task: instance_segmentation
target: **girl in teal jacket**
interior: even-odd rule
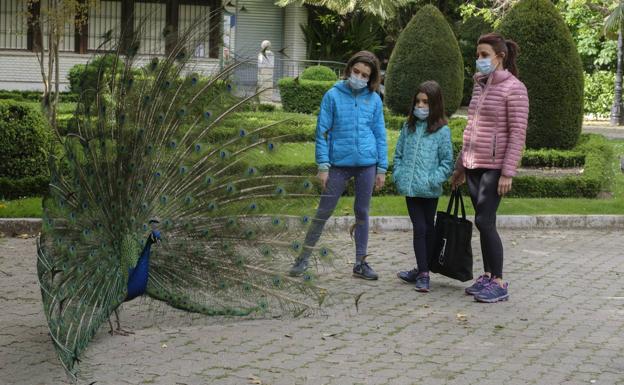
[[[402,128],[394,155],[393,179],[399,193],[405,196],[408,212],[413,225],[413,245],[418,267],[407,271],[401,271],[396,275],[403,281],[415,284],[416,291],[429,292],[429,275],[428,258],[433,248],[434,236],[434,220],[439,196],[442,194],[442,185],[451,175],[453,168],[453,154],[450,131],[445,118],[443,98],[439,84],[434,81],[426,81],[419,86],[413,99],[410,116]]]
[[[316,162],[318,166],[318,175],[323,191],[316,215],[307,233],[302,252],[289,272],[293,276],[301,275],[308,267],[308,260],[327,220],[333,212],[348,180],[355,178],[355,193],[354,212],[356,219],[354,234],[356,249],[353,275],[360,278],[374,280],[379,277],[366,261],[369,225],[369,209],[373,188],[381,188],[384,184],[387,165],[387,145],[382,102],[377,92],[380,80],[380,68],[378,58],[369,51],[362,51],[355,54],[348,62],[344,74],[345,80],[340,81],[323,96],[317,122],[316,137]]]

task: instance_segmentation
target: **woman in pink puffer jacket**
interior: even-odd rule
[[[463,148],[457,160],[451,182],[454,189],[466,181],[475,211],[475,224],[479,230],[484,267],[484,273],[465,292],[481,302],[496,302],[509,299],[508,284],[503,282],[503,246],[496,228],[496,212],[502,196],[510,191],[514,176],[523,151],[529,110],[528,97],[526,87],[517,77],[516,59],[519,49],[517,44],[494,32],[481,36],[478,41],[475,81],[469,109],[468,123],[463,135]]]

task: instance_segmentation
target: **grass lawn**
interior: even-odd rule
[[[613,140],[609,142],[614,145],[615,155],[612,166],[615,172],[615,177],[613,182],[612,197],[603,199],[583,199],[579,198],[571,199],[538,198],[534,199],[520,198],[507,198],[502,200],[498,213],[502,215],[528,215],[551,214],[613,214],[624,215],[624,173],[620,172],[619,158],[624,155],[624,140]],[[8,218],[25,217],[41,217],[42,212],[41,205],[41,198],[25,198],[20,200],[0,201],[0,217]],[[377,216],[407,215],[404,198],[399,196],[375,196],[372,201],[371,214]],[[353,197],[344,197],[340,200],[336,211],[336,215],[353,215]],[[448,197],[442,196],[439,203],[439,209],[444,209],[448,202]],[[289,211],[293,214],[297,214],[300,210],[295,203]],[[467,212],[473,214],[473,208],[467,199]],[[279,160],[285,161],[287,157],[282,158],[278,151]],[[313,155],[309,154],[311,163]],[[305,151],[306,154],[311,151]]]

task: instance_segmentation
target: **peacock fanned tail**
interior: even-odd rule
[[[206,78],[194,72],[193,43],[202,39],[199,20],[180,35],[178,41],[167,56],[146,61],[137,55],[140,49],[138,37],[116,50],[112,72],[99,68],[96,88],[83,91],[73,119],[66,132],[58,132],[58,147],[50,157],[51,180],[49,194],[44,201],[43,229],[38,244],[38,272],[44,309],[53,343],[64,367],[71,376],[76,376],[81,354],[100,327],[128,297],[128,273],[135,265],[150,232],[150,220],[158,218],[163,243],[152,248],[146,293],[151,297],[183,310],[210,315],[289,314],[299,315],[315,311],[325,299],[326,291],[316,285],[313,273],[296,280],[285,275],[288,265],[301,252],[304,233],[312,216],[285,215],[292,207],[314,209],[318,193],[308,176],[262,173],[262,166],[286,137],[268,137],[269,127],[239,127],[226,141],[213,134],[229,116],[257,95],[239,99],[233,95],[229,79],[241,62],[237,62]],[[327,256],[329,252],[321,247],[314,255]]]

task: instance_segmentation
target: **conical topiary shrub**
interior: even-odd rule
[[[417,12],[400,35],[391,56],[386,73],[385,82],[385,103],[394,113],[407,114],[414,92],[418,85],[424,81],[431,80],[437,81],[441,86],[446,106],[446,112],[449,116],[457,110],[461,103],[463,88],[463,62],[458,43],[452,30],[442,14],[435,6],[427,5]]]
[[[549,0],[521,0],[508,14],[503,20],[500,26],[500,33],[508,39],[516,41],[520,47],[520,55],[518,59],[519,77],[527,87],[530,107],[529,120],[526,143],[528,148],[571,148],[577,143],[581,131],[583,115],[583,73],[581,60],[570,32],[554,5]]]

